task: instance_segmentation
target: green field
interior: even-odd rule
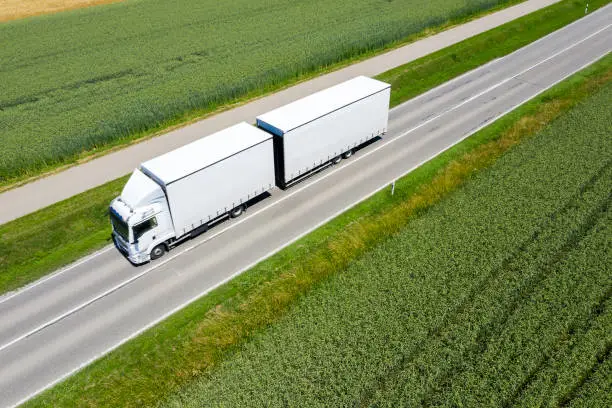
[[[82,152],[120,141],[176,121],[190,113],[209,109],[252,92],[260,93],[310,72],[385,46],[428,28],[515,0],[365,0],[343,1],[315,0],[300,3],[293,0],[176,0],[128,0],[121,3],[2,23],[0,30],[3,45],[0,49],[0,184],[72,160]]]
[[[223,406],[510,406],[575,405],[604,407],[612,403],[610,377],[612,266],[612,140],[609,127],[612,122],[612,82],[527,141],[513,148],[492,166],[478,174],[443,201],[409,223],[402,231],[353,262],[346,270],[327,279],[303,296],[285,317],[239,346],[214,372],[177,394],[165,405],[170,407]]]

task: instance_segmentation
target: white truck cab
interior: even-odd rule
[[[221,219],[238,216],[243,213],[249,203],[268,191],[274,186],[274,168],[272,136],[266,132],[243,122],[142,163],[133,173],[119,197],[112,201],[109,209],[115,244],[133,264],[140,264],[160,257],[173,246],[184,240],[202,233]]]
[[[168,239],[174,236],[174,230],[165,194],[160,186],[136,168],[125,187],[120,196],[112,201],[110,207],[110,217],[113,228],[113,238],[117,247],[127,256],[130,261],[136,264],[140,264],[159,257],[168,249],[165,243]]]

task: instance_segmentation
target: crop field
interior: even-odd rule
[[[256,90],[264,90],[323,67],[383,46],[433,26],[514,0],[365,0],[343,1],[315,0],[304,2],[289,0],[179,0],[170,2],[163,0],[129,0],[125,2],[0,23],[0,37],[3,45],[0,49],[0,182],[30,174],[77,157],[84,151],[121,141],[179,119],[188,113],[208,109]]]
[[[510,150],[489,168],[477,174],[454,193],[410,222],[402,231],[353,262],[349,268],[322,281],[277,322],[240,345],[217,368],[165,402],[165,406],[391,406],[611,406],[612,286],[612,216],[609,210],[612,198],[612,141],[610,137],[612,82],[532,137]]]

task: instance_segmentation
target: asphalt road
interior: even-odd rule
[[[273,190],[271,196],[254,206],[241,218],[221,224],[196,240],[188,241],[157,261],[141,267],[133,267],[113,248],[108,248],[30,287],[0,299],[0,406],[12,406],[43,390],[116,347],[157,322],[349,208],[413,169],[559,81],[610,52],[612,45],[612,5],[607,7],[504,58],[495,61],[445,84],[392,110],[390,114],[389,132],[383,139],[360,151],[354,156],[285,191]]]
[[[7,222],[127,174],[144,161],[241,121],[252,123],[258,115],[320,90],[339,83],[359,75],[374,76],[393,68],[419,58],[554,3],[560,0],[529,0],[522,3],[389,52],[323,76],[304,82],[292,87],[162,135],[115,152],[0,194],[0,225]]]

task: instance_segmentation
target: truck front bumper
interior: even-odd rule
[[[130,262],[136,265],[139,265],[150,261],[150,255],[146,253],[131,253],[128,248],[126,243],[120,238],[116,236],[115,232],[113,230],[113,240],[116,247]]]
[[[143,264],[149,261],[150,261],[150,255],[148,254],[144,254],[141,253],[137,254],[129,254],[127,257],[129,261],[136,265],[138,265]]]

